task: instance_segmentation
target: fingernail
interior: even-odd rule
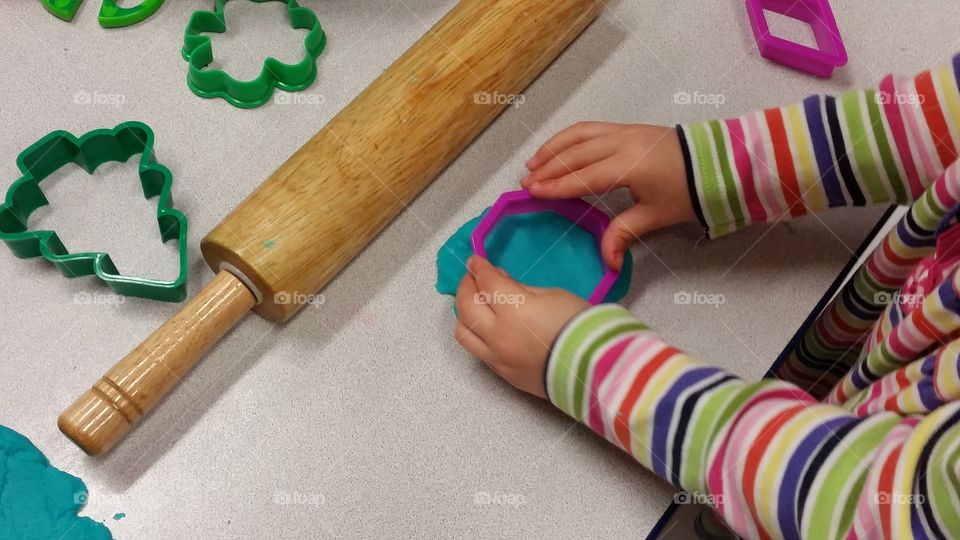
[[[612,269],[618,272],[622,270],[622,266],[624,254],[624,252],[614,252],[614,262],[610,265]]]

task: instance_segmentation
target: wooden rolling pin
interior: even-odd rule
[[[354,257],[493,120],[600,12],[604,0],[462,0],[362,93],[301,148],[201,241],[201,249],[216,277],[175,315],[103,376],[59,417],[60,430],[90,455],[108,451],[184,377],[205,353],[252,309],[268,320],[285,321],[294,315]]]

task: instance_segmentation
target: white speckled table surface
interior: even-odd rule
[[[646,535],[670,500],[670,488],[616,450],[547,405],[519,395],[458,348],[452,337],[451,300],[434,293],[435,252],[452,231],[518,182],[527,156],[552,133],[580,119],[672,123],[728,116],[850,86],[873,84],[889,71],[911,74],[959,51],[960,8],[953,0],[834,2],[852,60],[830,80],[820,80],[768,63],[757,55],[741,0],[613,0],[601,18],[526,92],[524,104],[505,113],[354,262],[324,291],[325,302],[279,327],[253,316],[232,333],[130,437],[105,458],[88,458],[56,430],[57,414],[178,307],[134,298],[120,303],[92,278],[66,279],[42,260],[18,260],[0,248],[0,423],[27,435],[56,466],[82,478],[92,492],[84,514],[106,521],[118,539],[497,536],[574,537],[604,533],[614,538]],[[196,97],[187,89],[180,51],[182,30],[192,9],[208,9],[213,0],[168,2],[150,21],[124,30],[105,30],[96,25],[96,1],[88,1],[72,24],[56,20],[34,1],[0,0],[0,186],[17,179],[17,153],[52,130],[79,133],[141,119],[155,129],[157,156],[175,173],[174,201],[190,218],[189,268],[192,293],[212,275],[199,255],[199,239],[454,4],[454,0],[303,0],[318,12],[330,38],[317,81],[297,104],[272,103],[251,112]],[[746,377],[760,377],[882,213],[881,207],[833,212],[774,227],[760,227],[714,242],[701,241],[699,227],[687,226],[652,235],[634,249],[638,270],[626,304],[673,343]],[[108,250],[123,272],[170,279],[176,272],[176,245],[160,245],[152,216],[156,202],[142,200],[132,164],[101,167],[92,180],[76,168],[57,173],[47,185],[52,205],[35,213],[30,226],[56,228],[71,250]],[[227,8],[231,30],[213,41],[221,65],[240,76],[253,74],[265,54],[295,59],[302,34],[288,29],[280,3],[231,2]],[[672,295],[680,291],[723,294],[722,307],[675,305]],[[720,106],[675,104],[676,92],[722,96]],[[483,504],[484,492],[507,504]],[[623,209],[623,197],[610,197],[609,205]]]

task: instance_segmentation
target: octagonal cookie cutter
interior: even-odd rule
[[[296,0],[251,0],[256,2],[275,1],[286,1],[289,18],[292,28],[309,30],[304,40],[305,58],[296,64],[286,64],[270,56],[266,59],[259,75],[250,81],[239,81],[220,69],[204,69],[214,60],[211,39],[203,33],[222,33],[226,31],[225,6],[228,0],[215,0],[215,11],[197,11],[192,14],[185,30],[182,56],[188,63],[187,83],[192,92],[203,98],[221,98],[238,108],[255,108],[267,103],[276,88],[290,92],[301,91],[313,84],[317,75],[316,63],[326,46],[326,36],[315,13],[311,10],[300,6]]]
[[[166,167],[157,163],[153,150],[154,134],[148,126],[139,122],[125,122],[112,129],[102,129],[89,132],[78,138],[65,131],[52,132],[23,151],[17,158],[17,165],[22,175],[7,191],[5,201],[0,207],[0,238],[18,258],[32,258],[40,256],[54,264],[65,277],[95,275],[118,294],[178,303],[186,298],[187,260],[187,219],[182,213],[174,209],[171,196],[172,174]],[[48,230],[30,231],[26,223],[31,213],[49,203],[40,186],[41,182],[63,166],[73,162],[90,174],[105,162],[124,162],[137,153],[141,155],[138,171],[143,193],[146,199],[158,197],[157,221],[163,243],[176,238],[179,242],[179,276],[170,282],[121,275],[107,253],[98,252],[69,253],[56,233]]]
[[[155,13],[163,4],[165,0],[143,0],[139,5],[128,7],[122,7],[118,5],[116,0],[103,0],[98,18],[100,25],[106,28],[115,28],[129,26],[141,22]],[[84,0],[42,0],[42,5],[52,14],[65,21],[72,21]]]
[[[824,78],[830,77],[835,68],[845,65],[848,59],[845,47],[835,18],[828,0],[746,0],[746,5],[751,25],[761,56],[784,65]],[[763,10],[768,10],[809,24],[813,33],[818,48],[812,48],[771,34]]]
[[[507,216],[548,211],[552,211],[568,219],[574,224],[593,234],[599,246],[611,220],[607,214],[582,199],[550,200],[533,198],[525,189],[502,194],[477,225],[471,236],[472,245],[476,255],[486,258],[485,240],[499,220]],[[604,275],[588,299],[589,304],[596,305],[603,302],[620,276],[620,272],[607,267]]]

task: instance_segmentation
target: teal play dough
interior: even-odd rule
[[[488,257],[493,264],[506,270],[510,276],[526,285],[549,288],[562,288],[587,300],[605,273],[597,241],[593,234],[573,224],[569,219],[550,211],[503,217],[484,241]],[[440,249],[437,256],[438,276],[436,288],[441,294],[454,295],[466,272],[465,261],[474,254],[470,236],[482,218],[482,214],[461,227]],[[619,278],[606,297],[606,302],[617,302],[628,293],[633,266],[632,256],[628,250],[625,257],[623,268]]]
[[[89,518],[77,516],[86,501],[87,491],[83,482],[78,478],[52,467],[48,460],[27,438],[8,428],[0,425],[0,540],[108,540],[113,537],[105,526]]]

